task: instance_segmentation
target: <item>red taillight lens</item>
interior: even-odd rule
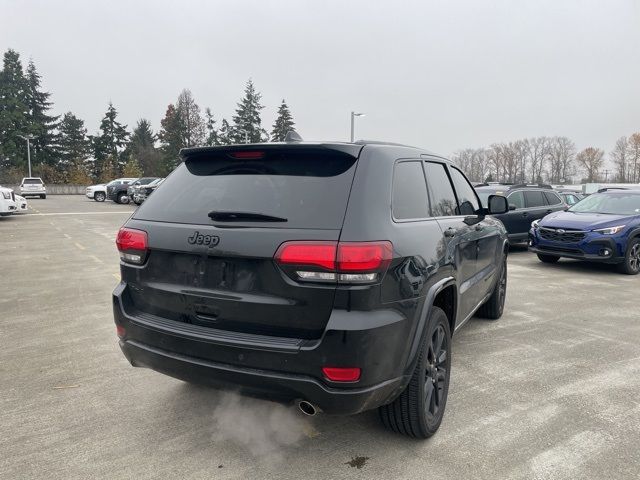
[[[337,246],[337,242],[329,241],[324,242],[306,241],[296,241],[283,243],[276,253],[274,258],[278,263],[287,265],[297,265],[316,266],[330,270],[335,270],[335,264]]]
[[[356,367],[357,368],[322,367],[322,371],[326,379],[335,382],[356,382],[360,379],[361,373],[361,369]]]
[[[341,242],[338,247],[337,256],[337,268],[339,271],[358,272],[366,272],[386,269],[392,258],[393,254],[392,244],[386,240],[381,242]]]
[[[121,259],[128,263],[143,264],[148,246],[147,238],[147,234],[145,231],[127,228],[124,227],[119,230],[116,240],[116,244],[119,251]]]

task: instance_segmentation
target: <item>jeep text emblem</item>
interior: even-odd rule
[[[187,239],[188,243],[194,245],[202,245],[212,247],[214,247],[218,245],[220,241],[219,237],[215,235],[204,235],[197,231],[195,231],[192,236]]]

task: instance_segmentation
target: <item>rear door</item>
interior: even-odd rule
[[[428,160],[425,164],[425,172],[428,186],[432,216],[436,218],[443,232],[447,251],[452,253],[458,276],[459,305],[460,313],[457,318],[462,320],[468,316],[476,306],[478,294],[474,277],[477,271],[477,239],[478,235],[474,228],[464,222],[466,215],[461,212],[458,205],[458,201],[445,164]]]
[[[131,292],[131,308],[168,319],[226,330],[295,338],[320,338],[332,311],[336,282],[303,283],[295,275],[295,269],[281,268],[274,260],[274,255],[285,241],[338,241],[361,146],[348,146],[341,150],[297,145],[290,147],[272,146],[241,150],[237,148],[195,151],[165,180],[162,186],[134,214],[127,227],[145,230],[148,235],[149,254],[145,266],[133,272],[122,269]]]
[[[528,231],[533,220],[538,220],[542,218],[553,211],[554,211],[548,204],[545,196],[545,192],[541,190],[524,190],[525,200],[525,204],[527,208],[528,216],[528,224],[525,231]]]
[[[507,197],[509,205],[516,208],[504,215],[505,218],[500,217],[503,222],[504,223],[509,235],[521,235],[528,232],[531,221],[530,218],[530,213],[526,207],[524,195],[523,191],[520,190],[508,193]]]

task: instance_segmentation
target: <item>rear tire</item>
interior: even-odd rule
[[[96,192],[94,195],[94,200],[98,202],[104,202],[106,198],[106,194],[102,192]]]
[[[44,195],[40,195],[41,200],[42,199],[46,199],[46,194]]]
[[[640,271],[640,239],[636,238],[631,240],[627,248],[624,261],[618,265],[619,272],[629,275],[637,275]]]
[[[380,407],[378,411],[382,422],[387,428],[395,432],[415,438],[426,439],[436,433],[442,421],[447,400],[451,366],[451,336],[449,324],[449,320],[443,310],[437,307],[432,307],[429,318],[426,335],[422,342],[416,366],[411,379],[407,387],[392,403]]]
[[[505,256],[501,270],[498,279],[490,297],[476,312],[476,316],[479,317],[494,320],[499,319],[503,314],[506,297],[507,281],[507,257]]]
[[[129,197],[125,192],[124,194],[120,194],[117,198],[117,203],[124,204],[128,204],[129,202]]]
[[[541,262],[551,264],[557,263],[558,262],[560,258],[556,256],[550,255],[541,254],[537,254],[537,256]]]

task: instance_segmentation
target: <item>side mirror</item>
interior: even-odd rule
[[[503,196],[499,195],[490,195],[488,201],[488,212],[490,215],[494,215],[507,213],[510,209],[507,198]]]
[[[512,204],[509,204],[509,211],[513,211],[517,209],[516,205]]]

